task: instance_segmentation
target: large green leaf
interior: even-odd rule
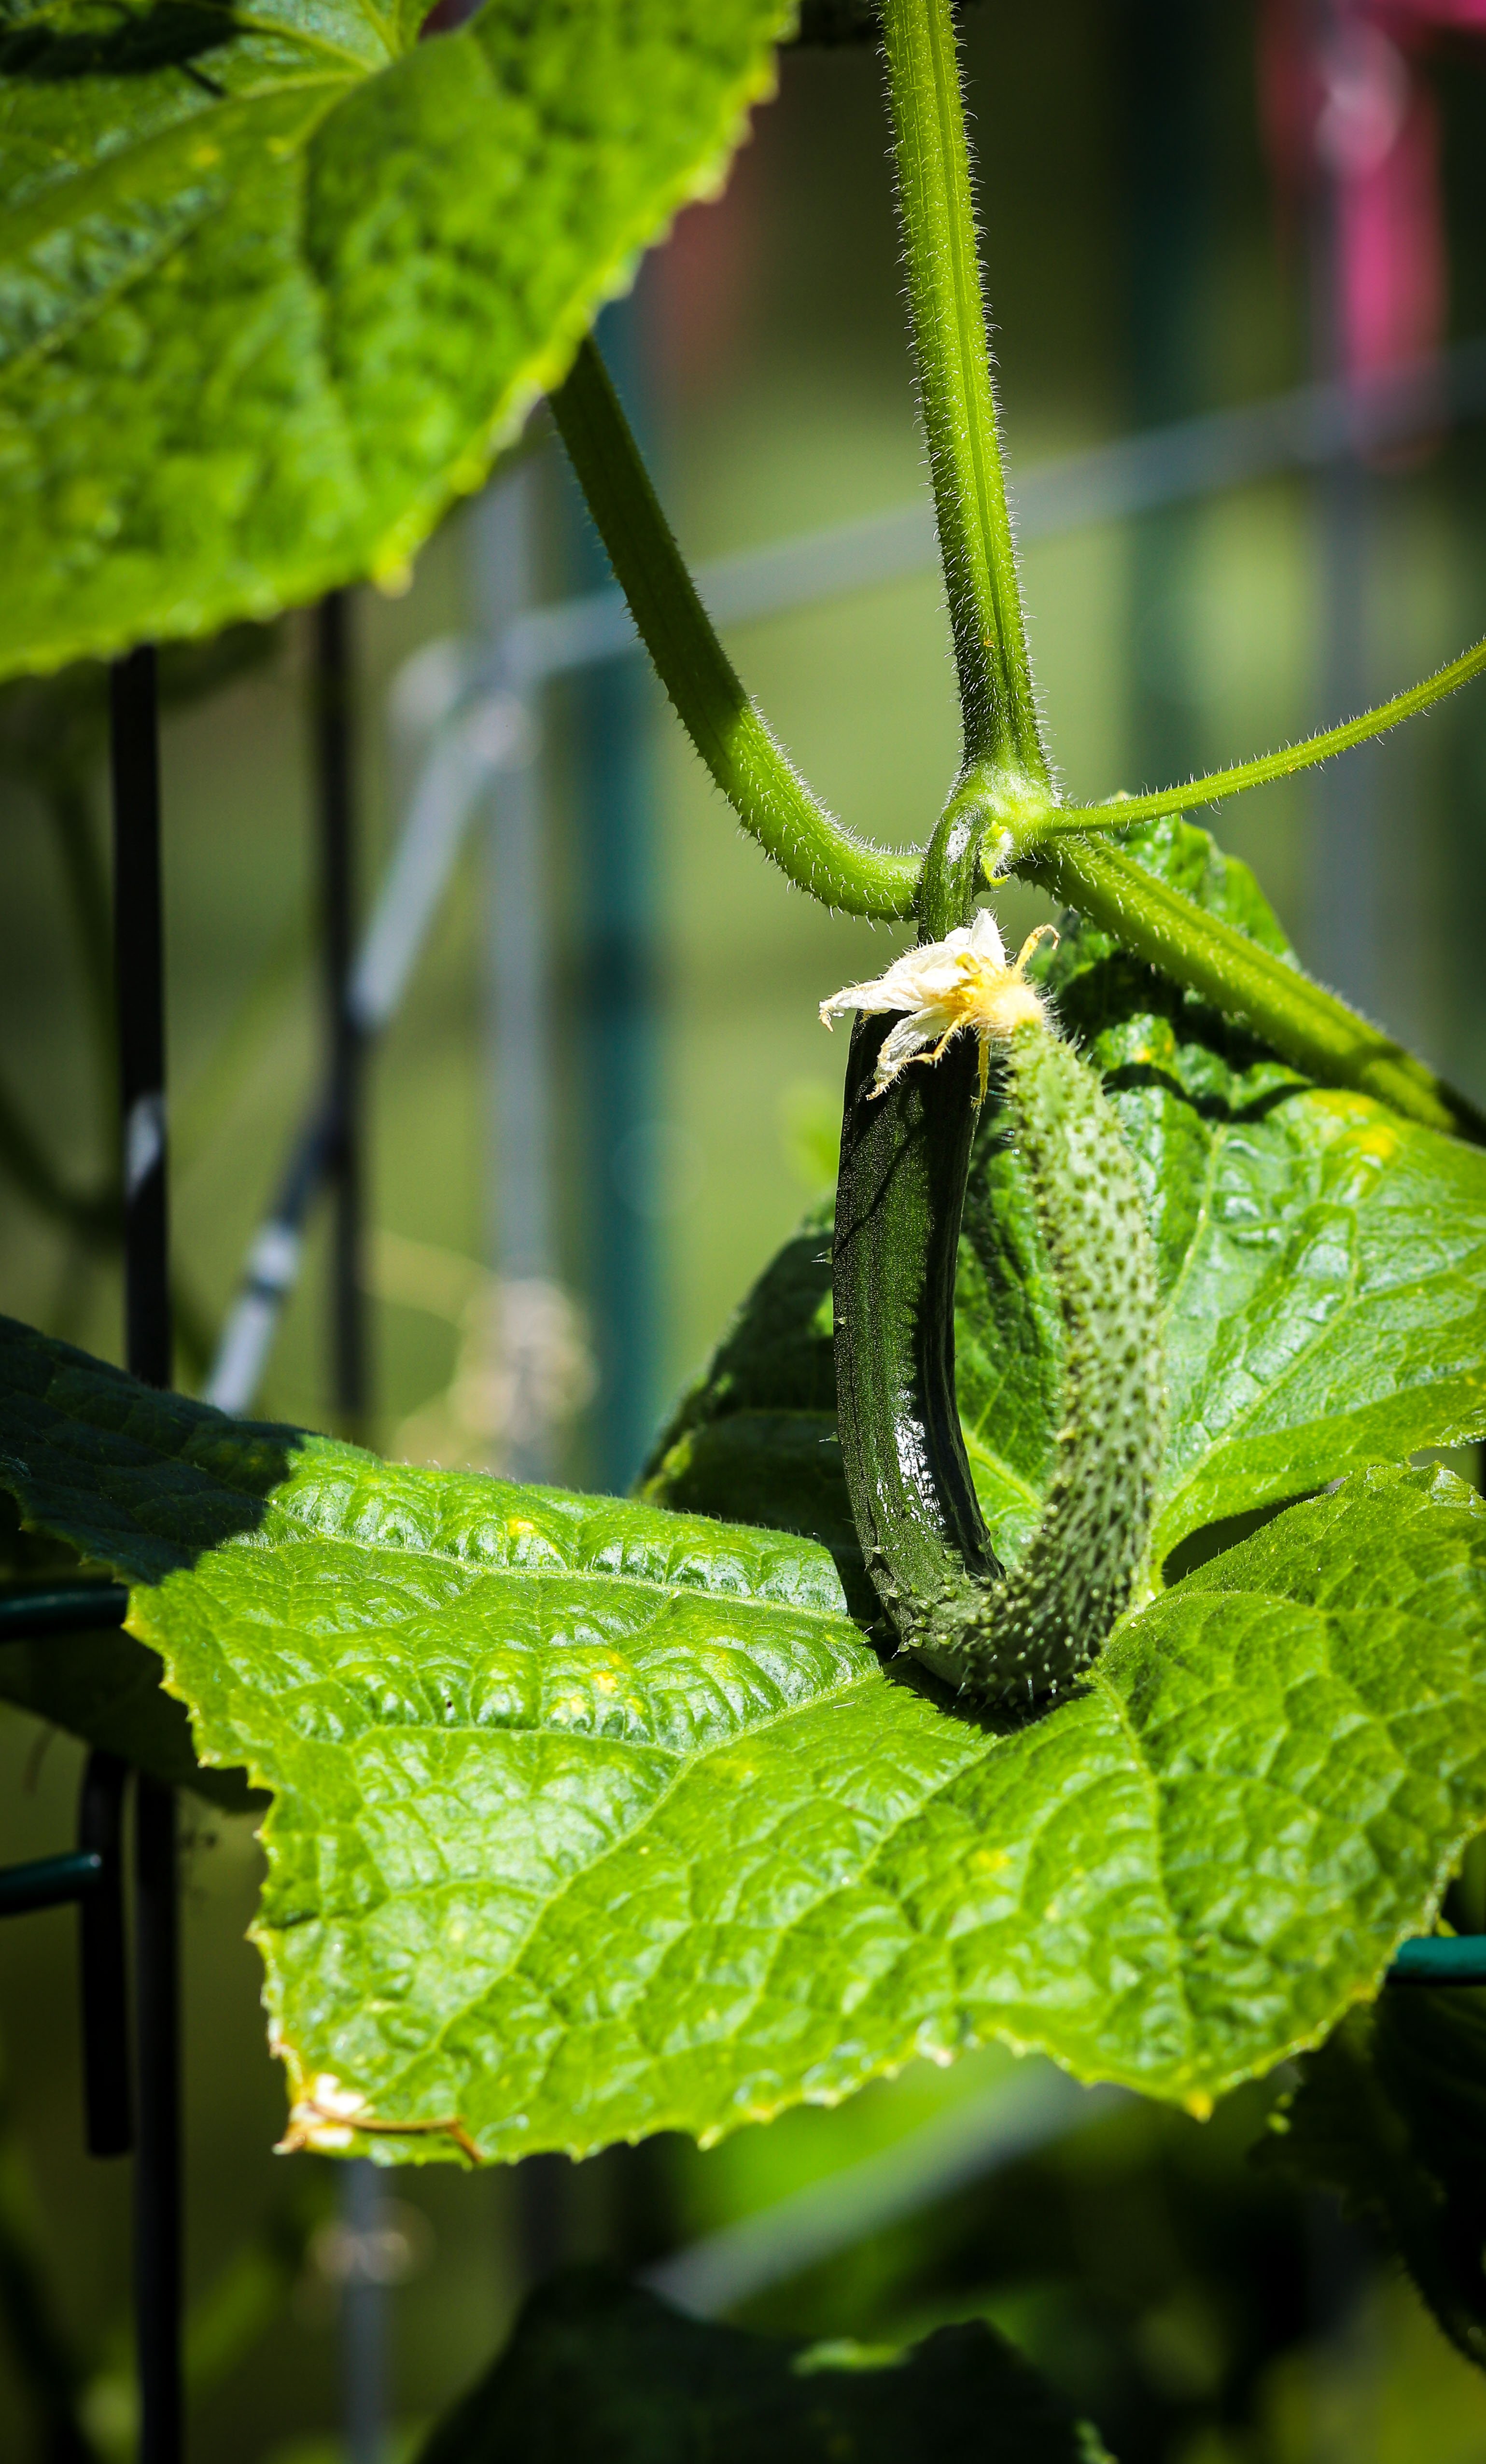
[[[243,11],[211,0],[8,0],[0,25],[0,514],[7,549],[0,674],[259,616],[366,573],[394,581],[454,495],[476,486],[539,394],[559,379],[593,313],[680,205],[717,184],[751,102],[770,89],[773,39],[789,30],[789,0],[490,0],[467,29],[418,43],[424,0],[268,0]]]
[[[1170,1426],[1151,1552],[1152,1589],[1166,1560],[1204,1529],[1317,1489],[1354,1466],[1470,1441],[1486,1431],[1486,1153],[1407,1122],[1366,1097],[1314,1087],[1246,1035],[1086,925],[1072,923],[1047,973],[1064,1025],[1095,1058],[1131,1146],[1149,1204],[1165,1296]],[[829,1219],[818,1219],[765,1274],[726,1342],[656,1446],[644,1490],[654,1501],[788,1522],[833,1544],[848,1515],[834,1436],[829,1349]],[[969,1459],[995,1545],[1013,1561],[1035,1518],[1059,1418],[1058,1328],[1024,1177],[1003,1120],[987,1108],[972,1163],[957,1286],[957,1374]],[[1167,821],[1132,835],[1129,850],[1152,870],[1282,955],[1287,946],[1251,874],[1192,825]],[[779,1414],[824,1471],[792,1497],[771,1464]],[[790,1285],[797,1359],[781,1340],[769,1308],[783,1272]]]
[[[939,2330],[917,2346],[896,2351],[769,2338],[684,2317],[652,2295],[594,2272],[572,2272],[540,2290],[526,2303],[505,2353],[421,2450],[419,2464],[1110,2464],[1096,2432],[1067,2416],[1024,2358],[981,2321]]]
[[[849,1617],[830,1554],[812,1542],[624,1503],[392,1465],[330,1441],[236,1424],[0,1322],[0,1474],[29,1515],[137,1581],[129,1621],[191,1706],[198,1752],[274,1790],[260,1940],[275,2035],[318,2144],[317,2080],[359,2100],[354,2118],[407,2156],[588,2148],[669,2126],[709,2137],[801,2100],[831,2101],[909,2058],[996,2037],[1201,2110],[1229,2085],[1322,2035],[1431,1915],[1449,1868],[1486,1815],[1486,1507],[1450,1473],[1376,1469],[1285,1513],[1125,1623],[1083,1693],[1034,1724],[998,1729],[874,1651]]]

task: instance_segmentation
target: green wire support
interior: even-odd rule
[[[61,1634],[100,1630],[122,1625],[127,1613],[128,1590],[119,1583],[95,1581],[39,1588],[0,1595],[0,1644]]]
[[[1486,1934],[1424,1936],[1406,1942],[1400,1947],[1386,1975],[1388,1984],[1470,1987],[1486,1985]]]
[[[105,1859],[94,1851],[78,1851],[0,1868],[0,1919],[76,1902],[93,1891],[104,1878]]]

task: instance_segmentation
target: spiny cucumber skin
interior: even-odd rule
[[[1007,1709],[1050,1701],[1079,1679],[1125,1605],[1145,1546],[1164,1434],[1161,1327],[1152,1244],[1128,1155],[1094,1073],[1047,1027],[1019,1028],[1007,1052],[1008,1086],[1058,1294],[1065,1340],[1065,1419],[1042,1519],[1019,1567],[1008,1574],[992,1556],[968,1471],[955,1405],[952,1319],[953,1278],[969,1151],[974,1046],[965,1037],[931,1068],[909,1069],[877,1100],[864,1094],[882,1023],[862,1021],[853,1044],[838,1204],[836,1295],[838,1409],[849,1485],[870,1573],[898,1638],[945,1681]]]
[[[1019,1124],[1019,1139],[1058,1294],[1064,1335],[1064,1419],[1042,1517],[1020,1564],[987,1595],[979,1585],[947,1619],[941,1609],[912,1619],[911,1647],[940,1675],[990,1700],[1031,1702],[1062,1692],[1083,1673],[1127,1603],[1146,1546],[1164,1432],[1163,1350],[1154,1255],[1142,1201],[1121,1135],[1093,1072],[1052,1032],[1030,1026],[1011,1039],[1007,1078]]]

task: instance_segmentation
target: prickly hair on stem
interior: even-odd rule
[[[883,0],[883,33],[898,193],[916,371],[952,627],[965,737],[964,768],[1005,782],[1013,796],[1028,784],[1051,792],[1032,687],[1014,546],[1002,473],[996,406],[972,192],[957,36],[947,0]]]

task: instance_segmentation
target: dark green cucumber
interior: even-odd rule
[[[1003,1706],[1040,1702],[1068,1687],[1094,1658],[1127,1601],[1145,1546],[1164,1432],[1163,1359],[1153,1248],[1128,1155],[1094,1071],[1048,1026],[1019,1026],[1005,1050],[1005,1084],[1057,1288],[1065,1341],[1064,1421],[1041,1521],[1017,1568],[1004,1570],[992,1551],[969,1471],[958,1415],[954,1368],[954,1279],[974,1124],[978,1058],[973,1036],[962,1035],[936,1065],[906,1067],[878,1097],[869,1091],[891,1016],[857,1019],[848,1064],[833,1257],[838,1426],[852,1505],[870,1577],[898,1639],[948,1681]],[[980,870],[980,830],[963,826],[931,847],[920,906],[920,938],[935,941],[969,917]]]

